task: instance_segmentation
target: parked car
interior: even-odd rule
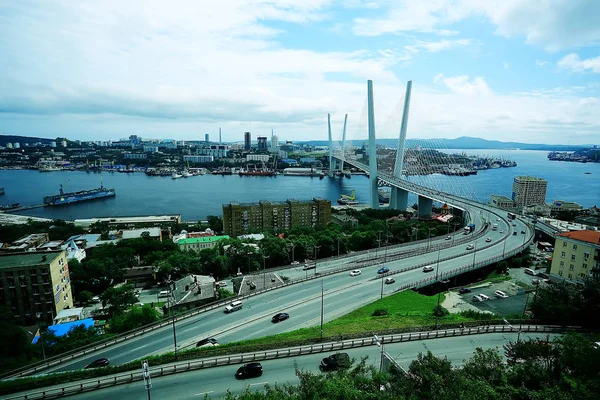
[[[257,362],[249,363],[242,366],[238,369],[235,375],[236,379],[242,379],[262,376],[263,372],[263,369],[261,364]]]
[[[289,318],[289,314],[287,313],[276,313],[272,318],[272,323],[277,323],[288,319]]]
[[[109,365],[109,360],[106,358],[99,358],[101,359],[97,359],[92,362],[85,367],[87,369],[91,368],[95,368],[104,367]]]
[[[219,346],[219,344],[217,340],[213,338],[209,338],[201,340],[196,344],[197,349],[199,347],[210,347]]]
[[[389,268],[385,267],[380,268],[377,272],[379,274],[383,274],[389,272]]]
[[[540,279],[534,278],[536,279],[532,279],[532,284],[535,285],[539,285],[540,281]]]
[[[495,296],[500,299],[501,298],[507,298],[509,297],[505,292],[498,290],[495,291]]]
[[[483,300],[481,301],[486,301],[490,299],[487,295],[481,294],[479,294],[479,297]]]
[[[290,264],[293,265],[299,265],[300,264],[299,261],[294,261]]]
[[[525,234],[526,232],[523,230],[521,230],[521,234]]]
[[[469,244],[466,248],[467,250],[471,250],[474,249],[474,245],[473,244]]]
[[[391,284],[395,283],[395,279],[393,278],[388,278],[390,277],[386,278],[385,279],[385,284]]]
[[[99,296],[93,296],[91,300],[94,303],[100,303],[101,300],[100,300]]]
[[[310,264],[305,264],[303,268],[304,271],[314,269],[316,269],[316,264],[312,263]]]
[[[434,270],[434,267],[430,265],[426,266],[423,267],[423,272],[430,272]]]
[[[228,285],[226,281],[221,281],[217,283],[217,286],[221,288],[222,287],[226,287]]]
[[[471,289],[469,288],[463,287],[459,289],[459,293],[462,294],[470,293],[471,291]]]
[[[487,242],[491,242],[492,241],[491,237],[488,237],[484,240]]]
[[[472,297],[472,301],[475,302],[481,302],[484,300],[478,295],[473,295]]]
[[[354,270],[350,272],[350,276],[356,276],[361,275],[361,271],[359,270]]]
[[[517,235],[517,234],[516,230],[514,233],[513,231],[513,235]]]
[[[446,236],[445,240],[451,240],[452,239],[451,236]]]
[[[515,227],[516,227],[516,223],[512,223],[512,226]]]
[[[320,365],[320,368],[325,371],[330,371],[342,368],[349,368],[351,365],[351,361],[350,356],[346,353],[337,353],[324,358],[323,358]]]

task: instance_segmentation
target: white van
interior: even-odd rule
[[[160,291],[158,295],[158,298],[163,298],[168,297],[170,296],[170,292],[168,291]]]
[[[227,306],[225,308],[224,312],[226,313],[230,313],[237,310],[242,309],[242,302],[240,301],[234,301],[234,302]]]
[[[536,271],[533,271],[535,270],[529,268],[525,268],[524,271],[525,273],[530,275],[535,276],[537,275]]]
[[[481,301],[485,301],[489,300],[489,297],[488,296],[483,294],[479,294],[479,297],[483,300]]]
[[[426,266],[423,267],[423,272],[430,272],[434,270],[434,267],[430,265]]]
[[[507,294],[499,290],[496,290],[495,292],[495,296],[498,298],[507,298],[508,296]]]

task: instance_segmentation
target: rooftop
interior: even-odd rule
[[[515,176],[515,180],[524,181],[546,181],[545,179],[532,176],[517,176],[516,178]]]
[[[576,231],[561,233],[556,236],[566,237],[571,239],[589,243],[597,245],[600,245],[600,232],[596,231],[588,230],[580,230]]]
[[[227,235],[222,235],[224,236],[214,236],[200,237],[194,238],[180,239],[177,244],[187,244],[206,243],[210,243],[231,238]]]
[[[19,253],[15,253],[4,255],[0,255],[0,268],[16,268],[37,265],[48,265],[62,253],[62,251],[58,251],[54,252],[47,252],[39,253],[35,252]],[[42,258],[45,257],[45,260]]]

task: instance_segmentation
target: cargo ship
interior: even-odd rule
[[[101,185],[100,188],[65,193],[63,190],[63,185],[60,185],[59,195],[45,196],[43,200],[44,204],[52,206],[61,205],[109,197],[113,197],[117,194],[114,189],[107,189]]]
[[[269,170],[241,170],[238,172],[239,176],[273,176],[276,174],[275,171]]]

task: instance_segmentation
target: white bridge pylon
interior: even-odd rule
[[[328,128],[329,150],[329,176],[333,178],[336,168],[336,159],[333,154],[333,144],[331,126],[331,121],[330,114],[328,114]],[[339,170],[343,171],[345,156],[345,146],[346,136],[347,120],[348,114],[345,114],[344,121],[342,138],[341,149],[341,154],[339,158],[341,164]]]

